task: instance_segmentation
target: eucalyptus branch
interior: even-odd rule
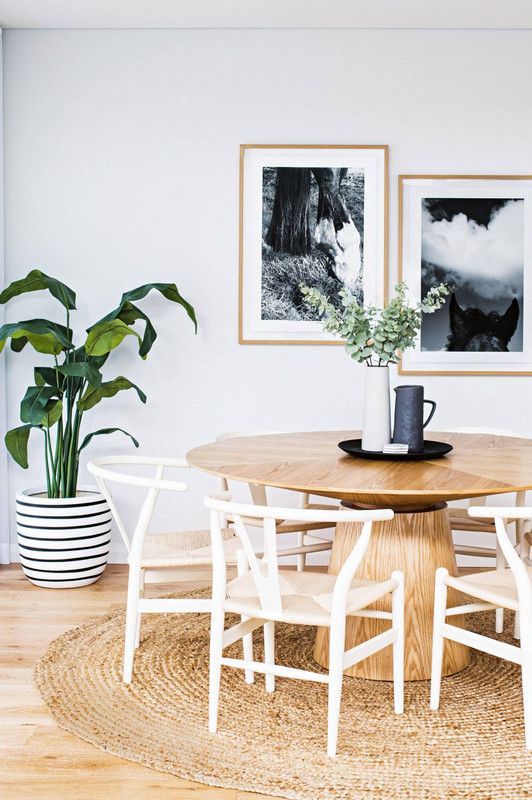
[[[443,306],[450,289],[445,283],[431,288],[423,300],[412,306],[408,302],[406,282],[400,282],[395,287],[395,294],[386,307],[380,308],[373,305],[365,306],[360,305],[354,296],[345,288],[340,290],[341,309],[337,309],[327,297],[314,288],[309,287],[304,284],[300,285],[304,303],[318,313],[324,330],[344,340],[346,352],[356,361],[371,366],[384,366],[398,362],[401,353],[415,346],[416,340],[421,327],[422,315],[434,312]]]

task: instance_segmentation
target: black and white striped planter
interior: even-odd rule
[[[75,498],[50,499],[42,489],[29,489],[17,495],[16,500],[18,546],[23,573],[35,585],[47,588],[71,588],[85,586],[97,581],[106,567],[110,547],[111,527],[111,513],[105,497],[94,487],[81,486]]]

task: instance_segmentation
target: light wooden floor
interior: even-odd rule
[[[68,590],[53,590],[34,587],[24,578],[18,564],[0,568],[0,797],[4,800],[68,800],[176,800],[266,800],[266,796],[233,790],[211,788],[154,771],[107,754],[57,727],[49,715],[32,681],[33,665],[51,641],[65,631],[91,618],[124,605],[127,574],[125,565],[109,565],[100,581],[90,587]],[[173,590],[167,586],[158,588],[161,594]]]
[[[24,577],[18,565],[0,566],[0,800],[130,800],[247,800],[268,800],[267,796],[234,790],[212,788],[151,770],[105,753],[56,726],[42,702],[32,680],[33,665],[51,641],[65,631],[94,617],[124,605],[128,568],[124,565],[109,565],[101,579],[91,587],[69,590],[41,589],[30,584]],[[150,593],[168,594],[174,586],[150,587]]]

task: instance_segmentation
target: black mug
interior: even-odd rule
[[[395,388],[396,396],[394,419],[394,425],[392,442],[408,444],[410,453],[423,452],[423,430],[431,420],[436,410],[436,402],[424,399],[424,387],[420,385],[402,385]],[[428,404],[432,407],[427,419],[423,422],[424,404]]]

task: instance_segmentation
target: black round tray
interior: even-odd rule
[[[427,440],[424,441],[424,448],[422,452],[408,453],[385,453],[377,451],[373,451],[363,450],[361,446],[362,440],[360,439],[344,440],[338,444],[339,448],[349,455],[356,457],[376,460],[407,461],[436,459],[444,456],[453,450],[452,445],[442,442]]]

